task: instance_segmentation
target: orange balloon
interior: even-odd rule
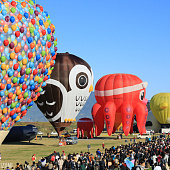
[[[18,97],[19,101],[22,97],[22,94],[19,94]]]
[[[17,14],[19,15],[17,16],[19,20],[22,20],[22,15],[21,14]]]
[[[30,44],[31,49],[33,49],[35,46],[35,44],[33,43]]]
[[[10,61],[9,63],[9,67],[12,68],[13,66],[13,61]]]
[[[21,112],[21,108],[19,106],[16,110],[17,113]]]
[[[13,97],[13,93],[11,91],[8,95],[9,98],[12,98]]]
[[[8,77],[7,84],[11,84],[11,79],[9,78]]]

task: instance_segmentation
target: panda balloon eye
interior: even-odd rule
[[[142,101],[144,98],[144,90],[140,91],[139,99]]]
[[[87,87],[88,81],[88,77],[86,73],[79,73],[76,78],[76,84],[78,88],[83,89]]]

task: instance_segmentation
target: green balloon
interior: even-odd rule
[[[49,23],[50,26],[51,22],[50,20],[49,20],[46,21]]]
[[[55,68],[53,67],[49,70],[53,70]]]
[[[30,14],[32,15],[34,13],[33,9],[29,9]]]
[[[14,108],[16,105],[17,104],[13,103],[11,104],[11,108]]]
[[[36,20],[36,25],[40,26],[39,25],[39,22],[37,21]]]
[[[4,69],[2,72],[2,76],[5,76],[6,75],[6,71]]]
[[[33,33],[34,32],[34,28],[32,27],[29,28],[30,33]]]
[[[33,108],[32,107],[32,106],[28,106],[27,109]]]
[[[25,55],[25,51],[23,50],[21,54],[23,58]]]
[[[28,68],[27,67],[26,72],[27,75],[30,74],[30,69]]]
[[[1,59],[2,62],[5,62],[6,61],[6,57],[4,56],[2,56]]]
[[[6,96],[10,93],[6,90],[5,93]]]
[[[57,41],[54,41],[54,46],[58,45],[57,44]]]
[[[47,54],[45,53],[47,52],[43,51],[41,52],[42,56],[45,56]]]
[[[21,61],[20,65],[21,69],[23,65]]]
[[[34,62],[34,58],[31,58],[31,62]]]
[[[40,83],[44,80],[42,78],[39,78],[38,83]]]
[[[11,9],[12,14],[13,13],[17,12],[16,11],[16,10],[13,6]]]
[[[47,40],[50,40],[51,39],[51,35],[49,33],[47,36]]]
[[[31,0],[28,2],[32,5],[34,5],[33,1]]]
[[[13,79],[13,83],[17,83],[18,80],[17,77],[14,77]]]
[[[28,96],[28,92],[24,93],[24,98],[27,98]]]
[[[39,92],[43,91],[42,90],[41,86]]]

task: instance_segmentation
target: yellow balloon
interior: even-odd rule
[[[17,96],[21,94],[21,90],[17,90],[16,92]]]
[[[15,53],[11,53],[10,56],[11,59],[14,59],[15,57]]]
[[[33,79],[36,81],[40,80],[39,79],[39,77],[37,76]]]
[[[6,25],[4,25],[4,32],[7,33],[8,31],[8,26]]]
[[[1,67],[4,71],[6,68],[6,64],[2,64]]]
[[[154,95],[150,101],[150,107],[152,112],[158,121],[162,124],[170,124],[170,93],[160,93],[155,95]]]
[[[20,118],[18,115],[15,119],[15,121],[18,121]]]
[[[13,42],[15,45],[16,47],[17,45],[17,40],[16,38]]]
[[[27,64],[27,59],[23,59],[22,62],[23,65]]]
[[[12,25],[11,28],[13,31],[16,31],[17,27],[16,25]]]
[[[7,108],[4,108],[3,110],[3,114],[7,113]]]

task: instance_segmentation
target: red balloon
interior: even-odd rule
[[[33,53],[31,52],[28,53],[28,57],[30,60],[33,56]]]
[[[42,34],[43,36],[46,35],[46,30],[42,30]]]
[[[8,40],[4,40],[4,45],[7,46],[8,46],[9,42]]]
[[[19,37],[20,36],[20,32],[18,31],[16,31],[15,34],[16,37]]]
[[[27,102],[29,104],[32,100],[30,97]]]
[[[13,109],[10,113],[10,116],[12,116],[16,113],[15,112]]]
[[[15,7],[16,6],[16,2],[14,0],[13,2],[12,0],[11,5]]]
[[[17,70],[19,66],[18,62],[17,64],[14,64],[13,68],[14,66],[14,70]]]
[[[34,25],[36,21],[34,20],[36,19],[31,19],[31,23]]]
[[[147,82],[142,82],[142,80],[135,75],[127,74],[111,74],[103,77],[98,81],[95,87],[95,96],[97,103],[93,105],[92,113],[93,119],[95,123],[95,132],[97,136],[101,133],[104,127],[104,121],[105,119],[108,134],[110,135],[115,132],[122,122],[124,132],[126,136],[130,133],[133,133],[133,126],[134,116],[136,115],[138,129],[141,134],[146,132],[145,126],[148,112],[146,105],[145,93],[146,93]]]
[[[38,72],[36,68],[33,72],[33,75],[36,75]]]
[[[25,83],[22,87],[23,90],[27,89],[27,85]]]

